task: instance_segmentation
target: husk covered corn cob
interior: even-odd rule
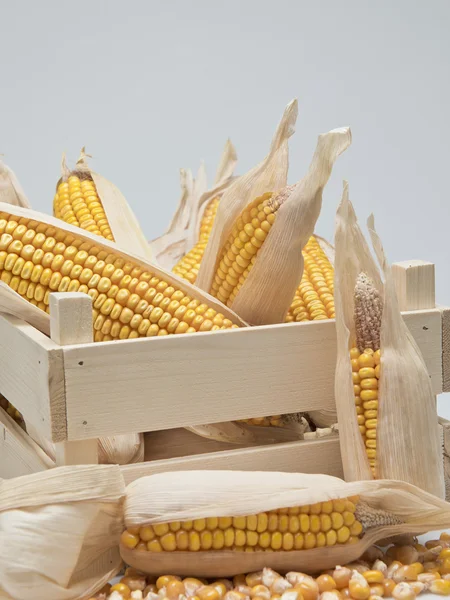
[[[164,572],[187,573],[197,576],[227,576],[268,565],[286,571],[293,567],[312,572],[356,559],[377,540],[403,534],[417,534],[435,526],[436,518],[444,524],[450,517],[449,504],[408,484],[390,481],[373,481],[346,483],[330,476],[214,471],[169,473],[145,477],[129,485],[125,507],[125,523],[127,528],[122,537],[122,554],[126,562],[139,570],[153,574]]]
[[[384,276],[384,283],[359,226],[353,208],[348,198],[348,187],[345,183],[343,198],[338,210],[335,241],[336,317],[338,352],[335,387],[341,450],[346,480],[380,478],[392,478],[411,483],[438,496],[444,497],[443,461],[434,396],[426,367],[416,344],[403,321],[398,305],[391,271],[386,261],[380,240],[374,230],[373,220],[369,224],[373,245]]]
[[[118,247],[126,251],[151,260],[151,251],[146,239],[140,227],[137,219],[128,203],[117,187],[100,175],[91,170],[87,162],[87,155],[83,147],[81,153],[74,170],[70,171],[67,166],[64,153],[62,158],[61,173],[61,178],[58,182],[53,204],[54,216],[61,219],[71,225],[77,226],[91,233],[117,243]]]
[[[303,250],[312,234],[321,208],[321,191],[330,177],[333,164],[337,158],[350,144],[351,136],[348,128],[332,131],[319,137],[317,148],[307,175],[294,186],[286,186],[287,172],[287,141],[292,132],[296,117],[296,103],[291,103],[287,108],[273,140],[270,152],[266,159],[232,185],[222,198],[196,282],[199,287],[206,290],[239,313],[251,324],[283,323],[302,276],[303,270]]]

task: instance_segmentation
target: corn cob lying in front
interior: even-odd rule
[[[189,333],[238,327],[233,321],[211,306],[200,290],[186,290],[168,274],[135,259],[82,233],[78,236],[76,231],[48,224],[36,213],[19,209],[13,212],[9,205],[0,205],[0,279],[25,299],[45,311],[49,312],[49,297],[51,292],[77,291],[87,293],[93,300],[94,335],[95,341],[99,341]]]
[[[356,410],[359,428],[365,444],[366,452],[373,475],[376,477],[377,422],[379,401],[378,392],[381,366],[380,343],[380,336],[382,312],[382,300],[378,291],[368,276],[361,272],[356,281],[354,300],[355,310],[356,344],[350,351]]]
[[[127,529],[122,535],[121,542],[126,548],[152,552],[191,551],[189,552],[226,550],[252,552],[265,551],[286,551],[318,548],[328,546],[357,543],[366,528],[370,528],[376,522],[395,524],[401,522],[395,516],[370,508],[356,497],[351,497],[303,506],[280,509],[247,516],[231,517],[214,517],[188,521],[165,523]]]

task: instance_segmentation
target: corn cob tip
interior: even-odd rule
[[[380,348],[380,339],[383,304],[381,295],[371,278],[367,276],[363,271],[357,276],[354,292],[354,315],[356,334],[356,340],[358,349],[363,352],[365,348],[371,348],[375,351]]]

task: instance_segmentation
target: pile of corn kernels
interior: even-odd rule
[[[443,533],[439,540],[431,540],[422,545],[390,546],[385,553],[377,547],[370,548],[357,562],[335,568],[313,577],[300,572],[290,572],[284,577],[269,568],[246,575],[238,575],[231,579],[221,579],[211,582],[188,577],[183,579],[177,576],[163,575],[158,578],[146,576],[129,567],[118,584],[105,586],[92,600],[343,600],[347,598],[355,600],[380,600],[390,596],[397,600],[414,600],[419,593],[426,592],[445,596],[450,595],[450,534]]]

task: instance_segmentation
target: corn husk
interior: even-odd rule
[[[201,289],[210,290],[216,264],[217,256],[224,244],[228,234],[237,218],[248,203],[265,192],[282,188],[287,184],[288,164],[288,141],[295,131],[295,125],[298,113],[298,100],[293,100],[287,106],[273,138],[269,153],[263,160],[247,173],[234,182],[222,197],[217,213],[196,283]]]
[[[235,148],[230,139],[228,139],[225,145],[216,173],[213,187],[199,197],[197,202],[193,204],[192,209],[191,216],[187,233],[186,248],[188,251],[198,242],[201,223],[204,212],[209,202],[215,198],[223,196],[224,193],[237,178],[232,176],[237,162],[237,156]]]
[[[128,485],[124,509],[125,527],[211,517],[250,515],[285,507],[300,506],[359,494],[361,502],[371,508],[386,511],[380,525],[367,528],[361,540],[354,544],[295,551],[255,552],[251,553],[230,551],[170,552],[153,553],[130,550],[121,545],[121,554],[125,562],[141,571],[152,574],[170,573],[204,577],[222,577],[258,570],[268,565],[280,572],[290,571],[315,572],[351,562],[359,558],[366,549],[381,539],[406,534],[420,534],[433,529],[441,529],[450,525],[450,504],[407,483],[395,481],[366,481],[347,483],[332,476],[284,473],[225,471],[194,471],[190,472],[163,473],[142,478]]]
[[[151,252],[146,238],[132,209],[123,195],[116,186],[101,175],[91,170],[87,162],[88,155],[87,155],[83,146],[73,174],[78,174],[89,175],[93,180],[110,226],[116,245],[126,251],[150,260],[151,258]],[[65,164],[65,157],[63,154],[62,167],[62,180],[66,180],[70,173]]]
[[[342,201],[338,209],[335,242],[336,259],[335,264],[335,292],[337,343],[338,353],[336,370],[335,391],[340,433],[340,442],[345,478],[350,481],[373,478],[357,424],[349,351],[355,340],[354,301],[355,278],[362,272],[369,276],[383,298],[383,309],[381,325],[381,377],[379,385],[379,399],[377,437],[377,476],[408,482],[440,497],[444,496],[442,452],[440,447],[435,399],[423,357],[401,316],[395,291],[391,270],[386,261],[380,240],[375,232],[372,218],[369,224],[373,245],[381,266],[384,282],[358,224],[354,210],[348,196],[348,184],[345,183]]]
[[[313,231],[322,205],[322,191],[328,180],[335,160],[351,143],[351,134],[348,128],[337,129],[320,136],[308,174],[294,186],[285,187],[287,174],[287,142],[292,126],[293,113],[289,106],[285,114],[266,160],[232,185],[222,198],[197,279],[196,284],[203,289],[210,290],[222,248],[237,218],[248,204],[262,193],[269,191],[278,192],[285,199],[277,211],[276,219],[263,245],[259,251],[254,265],[230,306],[243,318],[252,325],[270,324],[283,322],[302,277],[304,263],[302,251]]]
[[[10,600],[27,600],[31,597],[48,600],[79,600],[87,598],[119,572],[122,566],[118,545],[122,528],[122,504],[126,486],[118,466],[82,466],[59,468],[42,473],[0,481],[0,598]]]
[[[170,270],[182,257],[186,252],[187,229],[192,208],[196,197],[204,193],[207,185],[206,174],[203,162],[200,167],[195,181],[190,170],[181,170],[180,185],[181,183],[181,197],[177,208],[168,230],[161,236],[150,242],[149,241],[154,260],[164,268]]]
[[[30,204],[15,174],[0,158],[0,202],[3,202],[26,208],[30,208]]]

